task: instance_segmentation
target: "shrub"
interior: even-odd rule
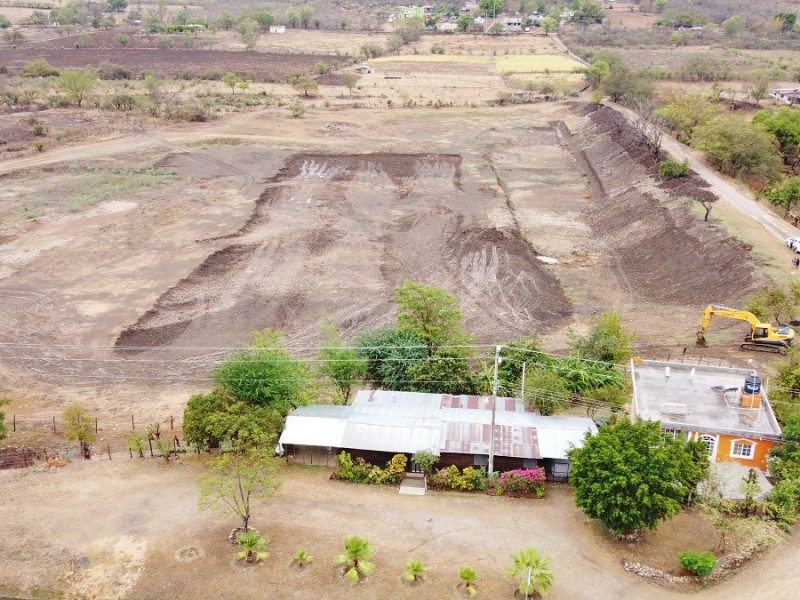
[[[343,451],[337,457],[337,469],[334,474],[336,478],[357,483],[382,484],[395,484],[400,482],[404,476],[408,458],[402,454],[395,455],[387,464],[385,469],[370,463],[359,457],[354,461],[349,453]]]
[[[688,160],[685,159],[684,161],[680,163],[672,159],[666,159],[659,164],[659,173],[662,178],[667,180],[682,177],[687,175],[689,171]]]
[[[34,59],[27,62],[23,67],[22,74],[27,77],[41,77],[58,76],[60,71],[51,65],[44,59]]]
[[[443,47],[438,45],[432,45],[431,49],[431,53],[435,55],[442,55],[446,52],[445,51]]]
[[[37,150],[39,152],[43,152],[46,146],[46,142],[43,140],[35,140],[32,144],[33,148]]]
[[[103,80],[128,80],[132,79],[132,71],[126,67],[116,64],[105,62],[99,65],[97,72],[98,77]]]
[[[434,474],[431,480],[431,487],[435,489],[446,490],[469,491],[483,491],[486,487],[486,472],[483,467],[476,469],[473,467],[465,467],[461,473],[456,466],[452,465],[451,466],[440,470]]]
[[[502,494],[534,494],[538,497],[543,497],[545,492],[545,485],[546,475],[544,469],[540,467],[536,467],[531,469],[518,469],[502,473],[499,477],[496,489],[497,493]]]
[[[679,554],[679,561],[682,566],[693,573],[702,577],[706,577],[711,574],[716,565],[716,556],[711,552],[707,551],[703,552],[686,551]]]

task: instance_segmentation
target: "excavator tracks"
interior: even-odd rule
[[[777,346],[761,344],[749,343],[744,343],[739,347],[743,350],[749,351],[764,352],[772,353],[777,354],[786,354],[786,346]]]

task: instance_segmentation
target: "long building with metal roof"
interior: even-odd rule
[[[344,450],[375,463],[385,462],[398,453],[410,455],[420,450],[429,450],[441,456],[440,466],[488,466],[491,460],[496,471],[543,465],[562,475],[567,461],[566,453],[569,448],[581,446],[586,433],[596,434],[597,428],[591,419],[580,417],[541,416],[518,399],[486,396],[461,396],[376,390],[359,392],[350,406],[315,405],[299,407],[289,415],[279,443],[298,462],[332,464],[338,451]]]

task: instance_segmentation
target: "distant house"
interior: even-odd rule
[[[645,420],[659,420],[666,434],[689,441],[703,441],[707,446],[711,463],[729,462],[766,471],[768,450],[781,442],[781,431],[758,375],[750,370],[649,361],[633,361],[631,365],[633,377],[633,417],[640,417]]]
[[[476,2],[466,2],[461,6],[460,11],[462,13],[475,13],[479,12],[479,4]]]
[[[800,88],[796,88],[792,89],[780,89],[772,90],[769,95],[782,103],[790,105],[800,105]]]
[[[439,22],[436,26],[437,31],[444,32],[452,32],[457,31],[458,27],[456,23],[448,22]]]
[[[291,460],[305,464],[335,465],[335,457],[341,450],[376,464],[386,464],[394,454],[405,454],[410,459],[412,454],[420,450],[430,450],[440,456],[439,466],[491,466],[495,472],[542,465],[551,478],[565,478],[568,474],[567,450],[573,446],[581,447],[586,433],[596,434],[596,426],[590,418],[543,416],[526,407],[519,399],[384,391],[360,391],[350,406],[315,405],[299,407],[288,416],[279,443]]]
[[[426,19],[427,18],[433,16],[434,12],[434,7],[431,5],[425,4],[427,5],[423,5],[423,13]]]
[[[503,31],[521,31],[522,29],[523,21],[522,17],[507,17],[503,19]]]
[[[367,74],[372,72],[372,69],[369,65],[365,64],[354,65],[353,69],[357,72],[361,74]]]
[[[408,19],[417,18],[424,19],[425,14],[424,13],[423,7],[414,5],[410,6],[402,6],[398,7],[398,15],[400,19]]]
[[[284,34],[286,31],[286,27],[283,25],[271,25],[268,32],[273,33]]]

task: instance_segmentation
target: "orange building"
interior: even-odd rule
[[[781,443],[781,431],[760,378],[755,371],[748,370],[655,361],[634,360],[631,364],[633,379],[633,416],[648,420],[660,420],[666,433],[690,441],[705,441],[711,462],[735,462],[745,467],[767,471],[767,456],[770,448]]]

